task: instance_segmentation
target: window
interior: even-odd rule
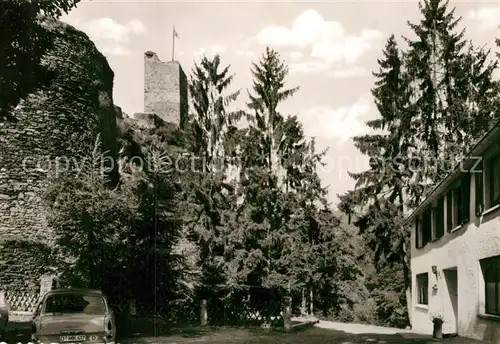
[[[423,213],[421,218],[417,218],[415,224],[415,246],[417,249],[424,246],[432,240],[432,212],[431,207],[428,207]]]
[[[446,215],[447,221],[446,219],[447,227],[447,231],[449,232],[454,228],[453,225],[453,191],[449,191],[446,198]]]
[[[484,199],[483,201],[484,195],[484,191],[483,193],[484,187],[484,165],[482,157],[476,172],[474,173],[475,181],[475,212],[476,216],[480,217],[484,209]]]
[[[82,294],[56,294],[48,297],[45,303],[44,313],[73,313],[96,314],[104,314],[106,311],[106,307],[102,297]]]
[[[422,236],[422,246],[424,246],[432,240],[432,216],[431,209],[429,206],[424,212],[422,218],[422,230],[421,228]]]
[[[434,209],[434,238],[437,239],[441,238],[444,234],[444,197],[440,197],[437,203],[437,205]]]
[[[423,305],[428,305],[428,273],[421,273],[423,274],[418,274],[416,277],[417,289],[417,303]]]
[[[461,198],[460,217],[459,217],[461,225],[468,223],[470,219],[470,197],[471,177],[471,173],[469,172],[462,177],[461,186]]]
[[[448,192],[447,201],[447,231],[451,231],[460,225],[460,221],[459,220],[462,214],[461,213],[462,204],[461,196],[460,187],[456,187]]]
[[[447,199],[447,230],[450,231],[468,222],[470,217],[470,173],[466,173],[462,178],[457,186],[448,192]]]
[[[500,155],[498,154],[490,158],[485,161],[484,185],[485,185],[486,196],[484,200],[485,202],[485,210],[494,207],[500,203]]]
[[[500,256],[495,256],[497,257],[488,258],[481,261],[481,266],[483,271],[483,275],[485,284],[485,313],[492,315],[500,315]]]

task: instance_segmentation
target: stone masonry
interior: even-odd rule
[[[13,113],[16,120],[0,122],[0,290],[32,291],[37,289],[41,276],[54,273],[54,259],[51,254],[54,237],[46,219],[47,205],[44,200],[48,185],[56,170],[74,168],[92,151],[96,136],[100,135],[104,150],[116,157],[120,132],[116,120],[123,121],[124,117],[120,108],[114,105],[112,96],[114,74],[107,61],[87,35],[69,25],[56,21],[47,24],[47,35],[55,44],[42,58],[53,78],[48,84],[23,99]],[[178,61],[161,62],[154,52],[145,52],[145,76],[144,99],[145,114],[134,116],[139,123],[146,126],[167,122],[180,126],[187,120],[188,104],[188,92],[187,79]]]
[[[182,127],[187,119],[188,111],[188,85],[187,78],[183,70],[178,61],[162,62],[154,52],[149,51],[144,54],[144,113],[154,113],[164,121],[177,124]]]
[[[99,133],[105,149],[116,155],[117,147],[116,108],[113,103],[112,92],[114,74],[107,61],[87,35],[64,23],[51,21],[47,23],[46,35],[54,44],[42,58],[51,77],[47,85],[27,96],[13,112],[14,121],[0,121],[0,290],[30,290],[35,288],[41,276],[51,272],[50,249],[54,239],[46,219],[47,205],[43,202],[49,181],[56,173],[76,167],[92,150],[96,138]]]

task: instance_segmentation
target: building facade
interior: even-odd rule
[[[411,269],[412,273],[412,328],[417,331],[431,334],[433,329],[432,317],[437,316],[443,317],[443,332],[500,344],[500,121],[476,145],[462,162],[442,181],[407,219],[412,225]]]

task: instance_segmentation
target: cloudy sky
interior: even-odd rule
[[[373,82],[371,71],[377,70],[377,61],[386,40],[392,32],[397,36],[410,35],[405,20],[419,21],[418,5],[416,0],[384,1],[333,1],[287,2],[283,1],[253,2],[165,1],[87,0],[62,19],[87,33],[106,57],[115,73],[114,100],[129,115],[143,110],[143,53],[148,50],[155,51],[163,61],[171,60],[172,50],[172,28],[175,24],[179,37],[175,43],[175,59],[179,60],[187,75],[201,54],[220,53],[224,64],[230,64],[235,77],[233,88],[245,90],[251,87],[250,63],[258,59],[267,45],[276,48],[290,66],[289,86],[300,86],[299,92],[282,106],[282,114],[297,114],[303,124],[307,135],[316,137],[320,149],[330,148],[326,158],[327,166],[319,171],[325,185],[329,185],[331,200],[337,202],[336,194],[342,194],[353,187],[354,183],[347,174],[347,170],[360,171],[368,167],[368,162],[354,147],[350,138],[368,131],[363,123],[377,116],[370,93]],[[467,37],[479,45],[486,45],[494,49],[494,39],[500,35],[496,26],[500,21],[500,3],[496,1],[471,1],[451,0],[450,5],[456,8],[456,13],[463,17],[462,26],[467,28]],[[241,105],[247,99],[241,97]]]

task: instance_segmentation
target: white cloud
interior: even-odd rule
[[[211,51],[215,53],[221,53],[226,52],[227,48],[225,46],[218,44],[216,44],[211,47]]]
[[[219,44],[214,44],[209,48],[202,48],[197,51],[196,50],[193,54],[195,59],[199,59],[204,55],[208,57],[223,53],[227,51],[227,47]]]
[[[300,52],[294,51],[289,53],[290,58],[292,61],[296,61],[299,60],[305,56]]]
[[[375,30],[369,29],[362,30],[358,35],[348,35],[342,24],[336,21],[326,21],[319,13],[311,9],[304,12],[298,17],[294,21],[291,28],[280,26],[275,26],[264,28],[257,36],[258,42],[264,45],[284,46],[291,46],[310,49],[310,56],[321,59],[324,62],[329,64],[338,63],[344,63],[353,64],[366,51],[372,47],[373,43],[379,40],[383,36],[380,32]]]
[[[290,73],[301,73],[312,74],[326,71],[326,70],[330,69],[330,65],[322,61],[316,60],[309,60],[311,61],[307,61],[298,63],[293,63],[289,64],[289,67]]]
[[[132,33],[139,35],[143,34],[147,32],[147,30],[143,23],[139,20],[137,19],[133,19],[128,23],[128,27],[131,29]]]
[[[143,23],[137,19],[133,19],[125,24],[121,24],[113,19],[108,17],[96,19],[87,22],[83,22],[78,18],[69,15],[61,19],[72,25],[86,33],[94,42],[98,48],[104,53],[112,55],[129,55],[131,52],[122,45],[128,43],[132,35],[139,36],[145,34],[147,30]]]
[[[103,43],[105,44],[100,44],[99,48],[102,53],[112,55],[116,55],[127,56],[132,54],[133,53],[129,50],[123,47],[122,45],[114,43]]]
[[[364,124],[366,115],[371,111],[371,99],[369,95],[363,95],[352,105],[334,109],[328,106],[317,106],[310,109],[300,116],[307,136],[326,138],[335,138],[340,146],[347,141],[354,136],[367,132],[367,128]]]
[[[101,19],[96,19],[89,22],[84,25],[84,31],[92,38],[98,40],[108,40],[123,43],[128,42],[130,38],[130,35],[141,35],[147,32],[144,25],[141,21],[134,19],[123,25],[110,18],[99,18]]]
[[[241,50],[237,50],[236,53],[237,55],[242,56],[253,59],[257,57],[257,54],[253,51],[249,50],[245,50],[239,49]]]
[[[347,68],[334,70],[329,73],[333,78],[338,79],[345,79],[352,78],[369,76],[371,75],[369,71],[365,68],[357,66],[355,67],[349,67]]]
[[[362,67],[358,66],[350,66],[334,68],[329,64],[320,60],[310,60],[305,62],[295,63],[290,63],[289,68],[291,73],[314,74],[322,73],[326,76],[336,79],[344,79],[360,77],[369,76],[370,74],[368,70]]]
[[[500,27],[500,5],[495,7],[484,7],[477,9],[471,10],[466,18],[472,21],[479,21],[480,29],[484,30],[488,30]]]

